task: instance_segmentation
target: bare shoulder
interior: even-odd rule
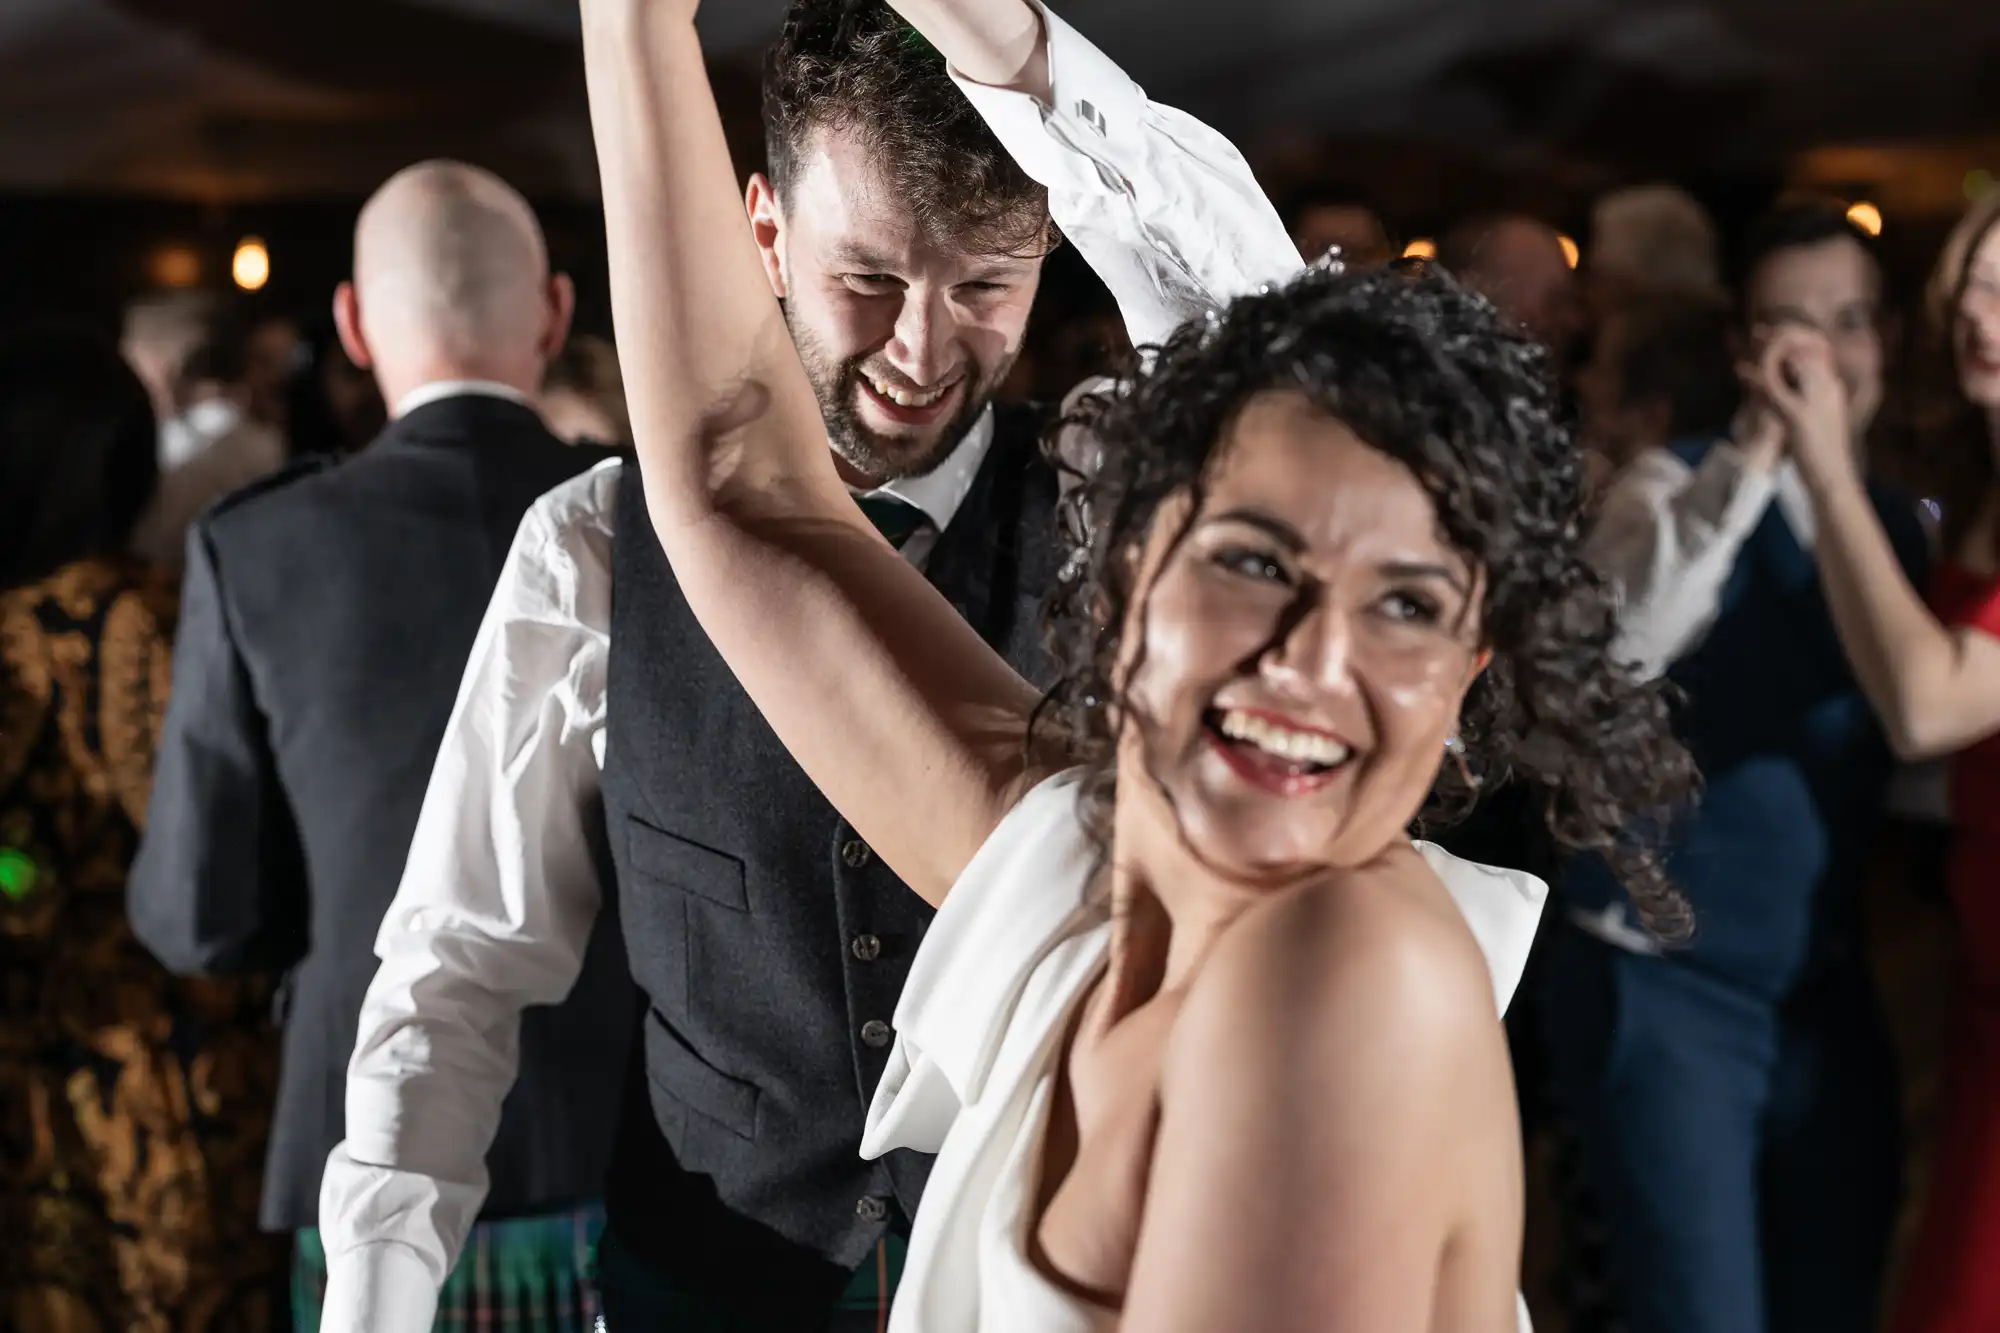
[[[1512,1327],[1522,1205],[1519,1140],[1506,1047],[1482,953],[1444,887],[1416,853],[1403,847],[1367,870],[1343,873],[1255,905],[1215,943],[1186,994],[1166,1051],[1147,1215],[1125,1313],[1130,1325],[1174,1329],[1241,1327],[1278,1330]]]
[[[1218,940],[1189,993],[1169,1050],[1169,1075],[1192,1064],[1206,1077],[1234,1073],[1255,1082],[1270,1077],[1341,1081],[1372,1072],[1409,1091],[1463,1087],[1506,1073],[1505,1048],[1485,956],[1441,883],[1418,855],[1400,848],[1379,862],[1278,896],[1248,911]]]

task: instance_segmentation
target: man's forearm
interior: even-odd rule
[[[1692,473],[1665,456],[1641,457],[1612,486],[1585,546],[1586,558],[1618,588],[1621,602],[1619,653],[1648,677],[1660,674],[1689,650],[1715,619],[1723,587],[1744,543],[1772,499],[1771,473],[1719,444]]]
[[[1024,10],[1036,25],[1044,54],[1040,92],[982,82],[963,69],[953,70],[959,86],[1022,169],[1048,188],[1051,217],[1112,293],[1134,345],[1158,344],[1186,321],[1268,283],[1286,282],[1302,268],[1297,249],[1241,154],[1225,137],[1188,115],[1151,101],[1125,71],[1048,7],[1023,0],[914,0],[918,4],[959,12]],[[990,72],[1001,78],[1022,59],[1018,40]]]

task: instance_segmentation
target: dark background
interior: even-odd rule
[[[1589,199],[1616,184],[1668,178],[1696,191],[1728,232],[1782,189],[1803,187],[1877,202],[1888,219],[1883,241],[1898,277],[1914,279],[1980,171],[2000,172],[2000,4],[1961,0],[1731,0],[1726,4],[1591,0],[1072,0],[1061,12],[1109,48],[1155,95],[1205,117],[1242,143],[1273,193],[1328,173],[1379,198],[1405,236],[1431,235],[1473,208],[1517,207],[1540,215],[1584,240]],[[537,200],[559,262],[579,278],[582,329],[605,331],[603,253],[572,0],[0,0],[0,319],[61,312],[102,316],[168,277],[221,287],[238,239],[263,237],[274,261],[264,305],[318,310],[347,268],[348,232],[360,200],[395,168],[428,155],[454,155],[495,168]],[[708,0],[702,18],[742,167],[756,164],[756,54],[773,32],[783,0]]]

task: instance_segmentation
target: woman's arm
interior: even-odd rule
[[[910,886],[936,903],[1021,790],[1026,779],[1024,740],[1036,695],[868,525],[835,473],[817,405],[753,246],[694,28],[695,0],[587,0],[583,7],[586,69],[605,203],[614,313],[635,441],[652,519],[682,591],[713,643],[803,770]]]
[[[1025,93],[1046,104],[1050,97],[1047,43],[1038,12],[1025,0],[890,0],[891,6],[944,56],[951,69],[982,85]]]
[[[1504,1039],[1484,959],[1445,894],[1411,886],[1431,871],[1405,846],[1379,866],[1254,911],[1217,943],[1176,1025],[1163,1070],[1161,1117],[1139,1246],[1121,1327],[1153,1333],[1204,1333],[1226,1327],[1273,1333],[1414,1333],[1440,1327],[1496,1333],[1514,1328],[1523,1201],[1518,1130]]]
[[[1844,398],[1823,337],[1791,328],[1776,336],[1753,373],[1759,387],[1786,417],[1793,450],[1818,514],[1817,557],[1833,618],[1854,671],[1899,755],[1906,759],[1928,758],[1960,749],[2000,728],[2000,641],[1976,630],[1948,628],[1940,623],[1911,586],[1874,511],[1850,445]]]

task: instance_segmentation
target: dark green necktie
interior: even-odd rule
[[[857,497],[857,501],[863,512],[891,544],[900,551],[912,535],[930,525],[930,519],[922,509],[895,496],[883,493],[875,493]]]

